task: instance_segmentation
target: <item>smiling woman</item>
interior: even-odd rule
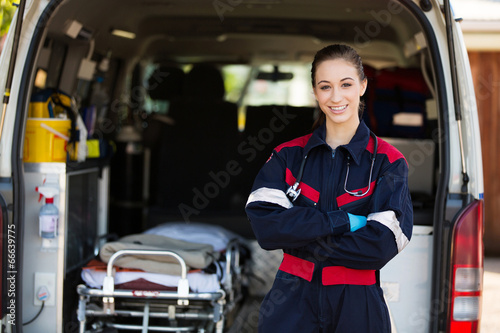
[[[246,206],[246,210],[259,244],[265,249],[283,249],[284,256],[273,286],[262,303],[259,321],[259,332],[304,332],[308,331],[343,332],[372,332],[383,333],[391,331],[388,310],[376,279],[377,272],[409,243],[413,226],[413,211],[408,185],[408,165],[402,154],[391,145],[373,135],[359,116],[360,98],[365,92],[367,83],[359,55],[349,46],[336,44],[325,47],[316,54],[311,71],[313,90],[325,120],[311,134],[278,146],[257,176]],[[280,307],[272,312],[276,294],[286,295]],[[349,169],[353,176],[348,183]],[[346,186],[357,190],[347,192]],[[285,191],[290,182],[295,184]],[[311,306],[296,306],[305,303]],[[289,287],[292,280],[295,287]],[[345,187],[336,186],[343,183]],[[350,199],[344,200],[346,194]]]
[[[333,45],[325,48],[318,52],[312,66],[314,94],[323,113],[318,121],[326,121],[327,133],[327,142],[334,150],[338,145],[347,144],[352,137],[359,124],[362,112],[362,105],[359,98],[364,94],[367,85],[367,81],[362,68],[361,59],[352,48],[345,46]]]
[[[349,63],[341,59],[325,61],[318,65],[317,72],[317,78],[318,82],[314,88],[314,93],[320,108],[326,117],[327,127],[333,131],[334,127],[340,126],[344,127],[350,125],[356,128],[359,123],[359,98],[363,95],[366,88],[366,79],[359,81],[355,68]]]
[[[362,62],[360,57],[354,49],[345,45],[332,45],[319,50],[314,59],[311,71],[312,83],[315,96],[322,113],[314,126],[315,129],[326,120],[328,132],[327,142],[334,148],[341,144],[346,144],[352,138],[362,116],[364,104],[359,98],[365,94],[367,84],[367,80],[363,68]],[[336,135],[347,136],[343,138],[339,137],[335,138]],[[341,134],[347,130],[348,134]]]

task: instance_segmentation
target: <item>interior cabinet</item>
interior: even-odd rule
[[[75,290],[79,281],[80,269],[83,265],[95,256],[98,237],[107,233],[109,167],[100,160],[81,163],[24,163],[25,212],[23,236],[24,240],[23,267],[22,276],[23,322],[29,321],[40,311],[41,303],[36,297],[41,286],[45,286],[49,292],[49,296],[45,303],[44,307],[36,321],[23,327],[23,332],[65,332],[70,327],[63,327],[74,314],[78,302]],[[56,184],[60,194],[55,196],[54,203],[59,209],[58,237],[53,240],[43,240],[39,235],[38,215],[44,200],[39,201],[40,194],[36,191],[36,186],[41,186],[45,183]]]

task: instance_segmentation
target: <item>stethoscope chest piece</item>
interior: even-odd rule
[[[298,176],[294,184],[290,186],[286,192],[286,195],[291,202],[294,202],[300,194],[302,190],[298,188],[302,178],[306,160],[307,160],[308,155],[305,155],[302,160]]]
[[[286,195],[291,202],[294,202],[300,194],[301,193],[301,189],[298,189],[299,183],[300,182],[296,182],[291,186],[289,187],[286,193]]]

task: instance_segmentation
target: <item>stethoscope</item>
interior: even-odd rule
[[[350,155],[347,156],[347,170],[345,179],[344,184],[344,191],[352,196],[361,197],[365,195],[370,192],[373,172],[374,163],[376,158],[378,147],[378,139],[376,135],[370,130],[370,134],[374,140],[374,150],[371,159],[371,165],[370,169],[368,185],[367,189],[364,193],[360,190],[355,192],[347,190],[347,184],[349,175],[350,165]],[[305,165],[308,155],[306,154],[302,160],[298,175],[296,181],[293,185],[289,187],[286,193],[287,196],[291,202],[294,202],[301,193],[301,189],[298,188],[302,178]]]

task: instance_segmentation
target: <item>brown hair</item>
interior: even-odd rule
[[[343,59],[355,67],[358,73],[360,81],[364,81],[366,78],[361,58],[357,52],[352,47],[341,44],[334,44],[325,47],[317,52],[312,63],[311,74],[312,86],[315,87],[316,71],[318,66],[323,62],[329,60]],[[325,114],[322,111],[313,126],[313,130],[323,124],[326,118]],[[360,99],[359,110],[359,117],[361,120],[364,108],[364,102]]]

